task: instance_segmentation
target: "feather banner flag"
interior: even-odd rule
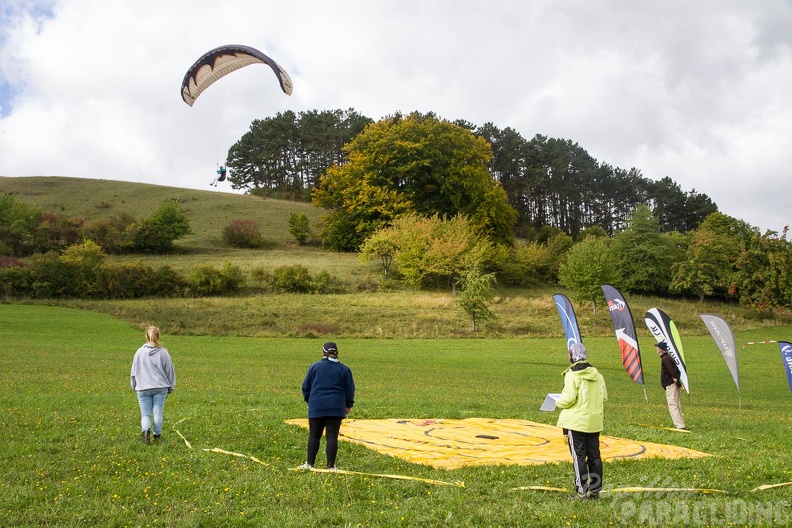
[[[738,393],[739,405],[741,408],[739,369],[736,343],[734,335],[730,327],[726,321],[717,315],[711,314],[700,314],[701,318],[717,345],[736,385]]]
[[[620,292],[611,285],[601,285],[610,313],[621,353],[623,366],[632,380],[637,383],[644,385],[641,359],[637,337],[633,320],[629,307]],[[644,387],[644,396],[648,403],[645,386]]]
[[[792,343],[784,341],[778,341],[779,346],[781,351],[782,359],[790,388],[790,391],[792,391]]]
[[[688,377],[679,333],[675,324],[666,313],[656,307],[648,310],[645,316],[645,322],[650,331],[658,342],[665,341],[668,345],[668,349],[667,353],[672,357],[680,372],[680,380],[685,390],[689,393]]]
[[[582,342],[578,325],[572,304],[565,294],[556,294],[553,296],[565,333],[568,351],[573,344]]]

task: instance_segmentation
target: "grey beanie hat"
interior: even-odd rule
[[[585,346],[581,343],[574,343],[569,349],[570,362],[573,363],[587,359],[587,352]]]

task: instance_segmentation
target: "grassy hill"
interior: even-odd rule
[[[195,190],[149,184],[77,178],[53,177],[22,177],[18,178],[0,177],[0,192],[12,193],[23,201],[66,216],[92,220],[111,217],[120,213],[127,213],[136,218],[144,218],[154,212],[164,199],[176,199],[183,205],[189,217],[194,233],[178,242],[181,247],[193,250],[209,249],[219,244],[222,230],[231,220],[243,218],[257,220],[270,239],[279,244],[290,244],[293,240],[288,230],[288,220],[291,213],[305,213],[314,223],[320,219],[321,212],[309,204],[264,198],[227,192]]]
[[[305,213],[314,224],[323,213],[309,204],[214,191],[193,190],[148,184],[60,177],[0,178],[0,192],[13,193],[20,200],[66,216],[92,220],[127,213],[139,219],[150,215],[165,198],[178,199],[186,209],[194,233],[177,242],[177,252],[164,256],[139,255],[112,257],[115,261],[134,260],[153,265],[167,264],[184,273],[200,264],[219,266],[228,261],[248,272],[256,266],[272,269],[285,265],[302,264],[313,274],[324,271],[351,286],[353,293],[341,295],[283,295],[255,292],[235,297],[152,299],[124,301],[67,301],[47,302],[113,314],[141,327],[156,323],[168,334],[358,338],[561,337],[563,333],[551,295],[562,288],[550,285],[526,289],[501,289],[491,308],[496,318],[472,334],[470,322],[449,291],[378,291],[379,272],[375,263],[361,264],[356,255],[324,251],[316,243],[298,247],[287,230],[290,213]],[[698,315],[702,312],[719,313],[744,340],[789,339],[791,320],[785,319],[759,320],[732,304],[637,296],[627,296],[642,339],[652,340],[641,319],[648,308],[660,307],[674,319],[683,335],[703,335],[707,332]],[[265,238],[272,242],[271,250],[243,250],[224,247],[221,242],[222,229],[234,219],[256,219]],[[575,306],[583,337],[612,335],[613,327],[607,310]]]

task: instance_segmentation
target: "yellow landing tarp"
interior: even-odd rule
[[[410,462],[429,465],[439,468],[453,469],[466,466],[511,464],[527,465],[570,461],[570,455],[560,428],[524,420],[471,418],[463,420],[443,419],[415,419],[345,420],[342,426],[340,439],[363,445],[381,453],[402,458]],[[695,458],[709,455],[705,453],[676,446],[604,436],[600,437],[602,460],[653,458]],[[308,419],[293,419],[286,423],[308,428]]]

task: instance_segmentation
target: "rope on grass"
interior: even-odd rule
[[[684,433],[690,433],[690,431],[685,429],[681,429],[661,426],[656,426],[645,424],[635,424],[642,427],[643,427],[662,430],[666,430],[675,432]]]
[[[761,485],[751,490],[753,492],[782,487],[788,486],[792,485],[792,482],[784,482],[786,483],[771,484]]]
[[[544,486],[522,486],[520,487],[512,488],[512,491],[532,490],[539,491],[561,492],[565,493],[569,491],[565,488],[554,487]]]
[[[185,444],[189,449],[192,449],[192,447],[190,443],[178,430],[174,429],[174,431],[179,435],[177,436],[181,437]]]
[[[625,487],[623,488],[615,488],[601,491],[604,493],[632,493],[655,492],[688,492],[708,494],[709,493],[729,493],[724,490],[701,488],[675,488],[671,487],[667,488],[663,487]]]
[[[349,475],[354,475],[405,480],[419,481],[436,485],[453,486],[464,488],[465,484],[461,481],[449,482],[403,475],[366,473],[346,470],[330,469],[310,468],[309,470],[313,472],[328,473],[333,473]],[[302,468],[290,468],[291,471],[298,471]]]
[[[264,466],[268,467],[272,467],[271,465],[258,459],[255,457],[249,455],[228,451],[220,448],[214,447],[216,448],[204,448],[203,451],[210,452],[220,453],[242,458],[246,458]]]

